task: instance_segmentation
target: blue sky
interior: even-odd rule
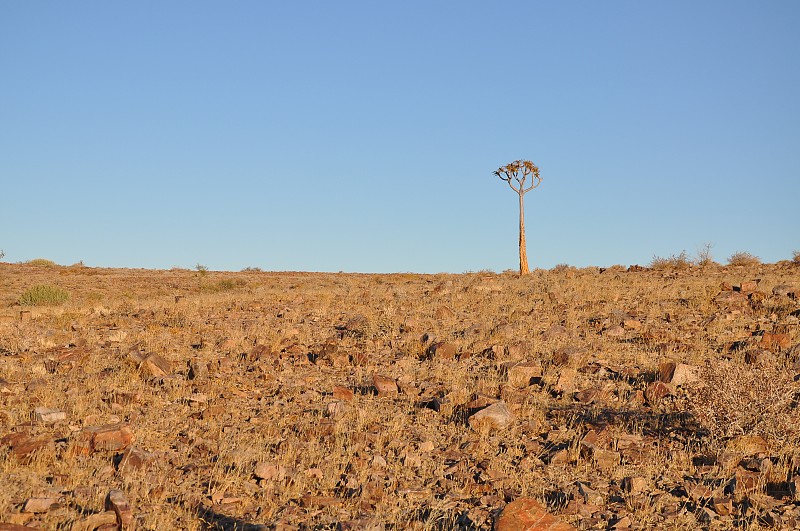
[[[531,267],[646,264],[655,256],[694,252],[708,242],[717,261],[744,250],[771,262],[789,258],[800,245],[800,2],[681,1],[449,2],[215,2],[194,0],[162,2],[0,2],[0,246],[9,262],[44,257],[65,264],[158,268],[206,266],[213,269],[391,272],[457,272],[517,268],[517,196],[491,172],[514,159],[531,159],[540,166],[544,183],[525,197],[528,252]]]

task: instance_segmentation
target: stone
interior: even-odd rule
[[[554,365],[559,366],[569,365],[574,367],[583,364],[588,356],[589,352],[586,348],[573,345],[569,345],[558,348],[553,354],[552,359]]]
[[[779,351],[790,347],[791,341],[789,334],[783,333],[770,333],[766,332],[761,336],[760,347],[769,350],[777,349]]]
[[[435,356],[442,359],[453,359],[456,357],[457,351],[456,347],[452,343],[441,341],[434,343],[428,347],[427,352],[429,356]]]
[[[626,332],[624,328],[618,325],[614,325],[605,330],[604,335],[611,337],[619,337],[624,336]]]
[[[798,291],[796,287],[789,284],[782,284],[774,286],[772,290],[772,294],[778,296],[787,296],[793,298],[795,298]]]
[[[32,438],[26,433],[22,432],[14,432],[0,438],[0,447],[7,446],[11,448],[11,454],[18,459],[28,459],[36,452],[45,449],[50,449],[54,448],[54,443],[53,439],[48,437]]]
[[[563,325],[557,324],[552,324],[543,334],[543,339],[548,340],[553,339],[567,334],[567,329]]]
[[[376,374],[372,378],[373,385],[377,391],[378,397],[384,397],[396,395],[399,391],[396,381],[392,378]]]
[[[305,495],[300,500],[300,506],[307,508],[321,508],[341,505],[344,501],[338,498],[323,496],[319,496]]]
[[[641,493],[646,491],[648,484],[647,479],[639,476],[633,477],[628,476],[623,479],[622,485],[623,491],[633,494]]]
[[[766,440],[760,436],[756,435],[742,435],[730,440],[726,448],[727,451],[733,453],[746,457],[767,453],[768,449],[768,444]]]
[[[100,426],[90,426],[85,428],[78,434],[73,447],[73,451],[81,455],[88,455],[95,452],[108,451],[116,452],[127,448],[135,439],[134,435],[130,427],[127,423],[117,423]]]
[[[508,383],[513,387],[521,389],[529,386],[536,380],[540,380],[543,375],[541,366],[536,363],[524,362],[526,363],[519,363],[508,369]]]
[[[25,503],[22,511],[26,513],[44,513],[49,511],[54,506],[58,506],[58,499],[54,498],[28,498]]]
[[[9,523],[0,523],[0,531],[40,531],[40,527],[32,527],[19,524]]]
[[[332,393],[333,397],[338,400],[347,401],[352,401],[354,398],[354,392],[346,387],[340,386],[334,386]]]
[[[143,361],[140,366],[142,370],[154,377],[162,377],[166,376],[172,372],[172,368],[171,363],[161,356],[157,354],[149,354]]]
[[[193,358],[188,361],[188,378],[192,380],[204,380],[208,378],[209,374],[208,364],[204,361],[198,358]]]
[[[283,481],[287,475],[287,470],[284,466],[273,463],[260,462],[255,465],[254,475],[257,479],[271,481]]]
[[[734,287],[734,290],[739,291],[743,293],[748,293],[756,291],[758,288],[758,281],[743,281],[738,287]]]
[[[700,368],[686,364],[669,361],[661,364],[658,369],[659,377],[660,381],[676,387],[694,384],[700,382]]]
[[[494,531],[575,531],[575,527],[561,520],[548,512],[544,505],[532,498],[519,498],[506,505],[500,513],[494,524]]]
[[[654,405],[661,401],[665,397],[671,394],[672,392],[671,388],[663,382],[659,381],[650,383],[644,393],[646,399],[649,404]]]
[[[133,513],[129,502],[125,494],[119,490],[114,489],[109,491],[105,503],[105,509],[113,511],[116,516],[118,526],[123,531],[131,529],[133,522]]]
[[[716,513],[721,516],[726,516],[732,514],[734,509],[733,506],[733,499],[730,497],[719,497],[715,496],[712,500],[711,506]]]
[[[122,473],[144,468],[154,462],[156,458],[155,454],[132,446],[126,449],[118,466],[118,470]]]
[[[456,313],[452,309],[445,305],[444,305],[437,308],[435,312],[435,318],[441,320],[452,319],[456,317]]]
[[[554,391],[567,394],[574,392],[576,388],[577,370],[570,367],[565,367],[559,372],[558,378],[554,387]]]
[[[478,430],[485,426],[491,429],[501,429],[505,427],[513,421],[513,416],[508,409],[504,401],[498,401],[477,412],[469,417],[468,421],[471,428]]]
[[[48,424],[66,420],[66,413],[61,410],[43,407],[38,407],[34,409],[34,418],[36,421]]]

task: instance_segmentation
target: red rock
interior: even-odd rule
[[[383,397],[396,395],[399,391],[396,381],[392,378],[376,374],[372,377],[373,384],[377,391],[379,397]]]
[[[761,347],[769,350],[774,349],[782,350],[788,348],[791,344],[791,339],[789,334],[781,333],[769,333],[765,332],[762,336],[760,342]]]
[[[457,352],[456,346],[451,343],[442,341],[434,343],[428,347],[427,351],[428,355],[435,356],[439,358],[446,359],[455,359]]]
[[[756,435],[742,435],[729,441],[726,450],[731,453],[738,454],[744,457],[754,456],[760,454],[767,453],[768,449],[768,442],[763,438]]]
[[[135,447],[130,447],[123,452],[123,456],[118,466],[118,470],[123,473],[143,468],[150,464],[155,460],[156,456],[154,453],[148,452]]]
[[[36,528],[18,524],[8,523],[0,523],[0,531],[40,531],[40,527],[36,527]]]
[[[35,438],[31,438],[27,433],[19,432],[14,432],[0,438],[0,447],[7,446],[11,448],[11,454],[20,459],[28,459],[33,453],[46,448],[52,448],[54,443],[53,439],[47,437]]]
[[[443,305],[436,309],[435,314],[435,319],[443,320],[455,318],[456,314],[452,309],[445,305]]]
[[[648,403],[652,405],[657,403],[672,392],[668,385],[660,381],[649,384],[645,392],[645,397]]]
[[[39,422],[46,423],[55,423],[61,421],[66,420],[66,413],[57,409],[42,407],[38,407],[34,409],[34,419]]]
[[[494,531],[575,531],[576,528],[549,513],[541,503],[531,498],[520,498],[506,505],[500,514],[494,525]]]
[[[124,423],[118,423],[101,426],[90,426],[85,428],[78,434],[73,447],[73,451],[79,454],[87,455],[95,452],[104,451],[118,451],[127,448],[135,439],[134,435],[128,424]]]
[[[353,391],[345,387],[341,386],[334,386],[332,394],[335,399],[346,401],[350,401],[354,399],[354,395]]]
[[[124,493],[122,491],[114,489],[109,492],[106,498],[105,507],[106,510],[111,510],[115,513],[117,520],[117,524],[121,530],[126,530],[130,529],[133,522],[133,513],[128,500]]]

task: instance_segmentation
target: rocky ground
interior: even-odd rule
[[[0,529],[341,529],[345,530],[428,529],[566,530],[571,529],[800,529],[800,267],[792,262],[745,267],[576,269],[563,266],[520,278],[512,274],[385,275],[129,270],[0,263]],[[18,304],[25,292],[36,285],[65,289],[70,299],[58,305]]]

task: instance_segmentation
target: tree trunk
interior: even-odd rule
[[[519,245],[520,267],[520,276],[524,275],[529,273],[529,269],[527,257],[524,220],[524,211],[523,194],[520,190],[519,195],[519,209],[520,213],[519,222]]]

